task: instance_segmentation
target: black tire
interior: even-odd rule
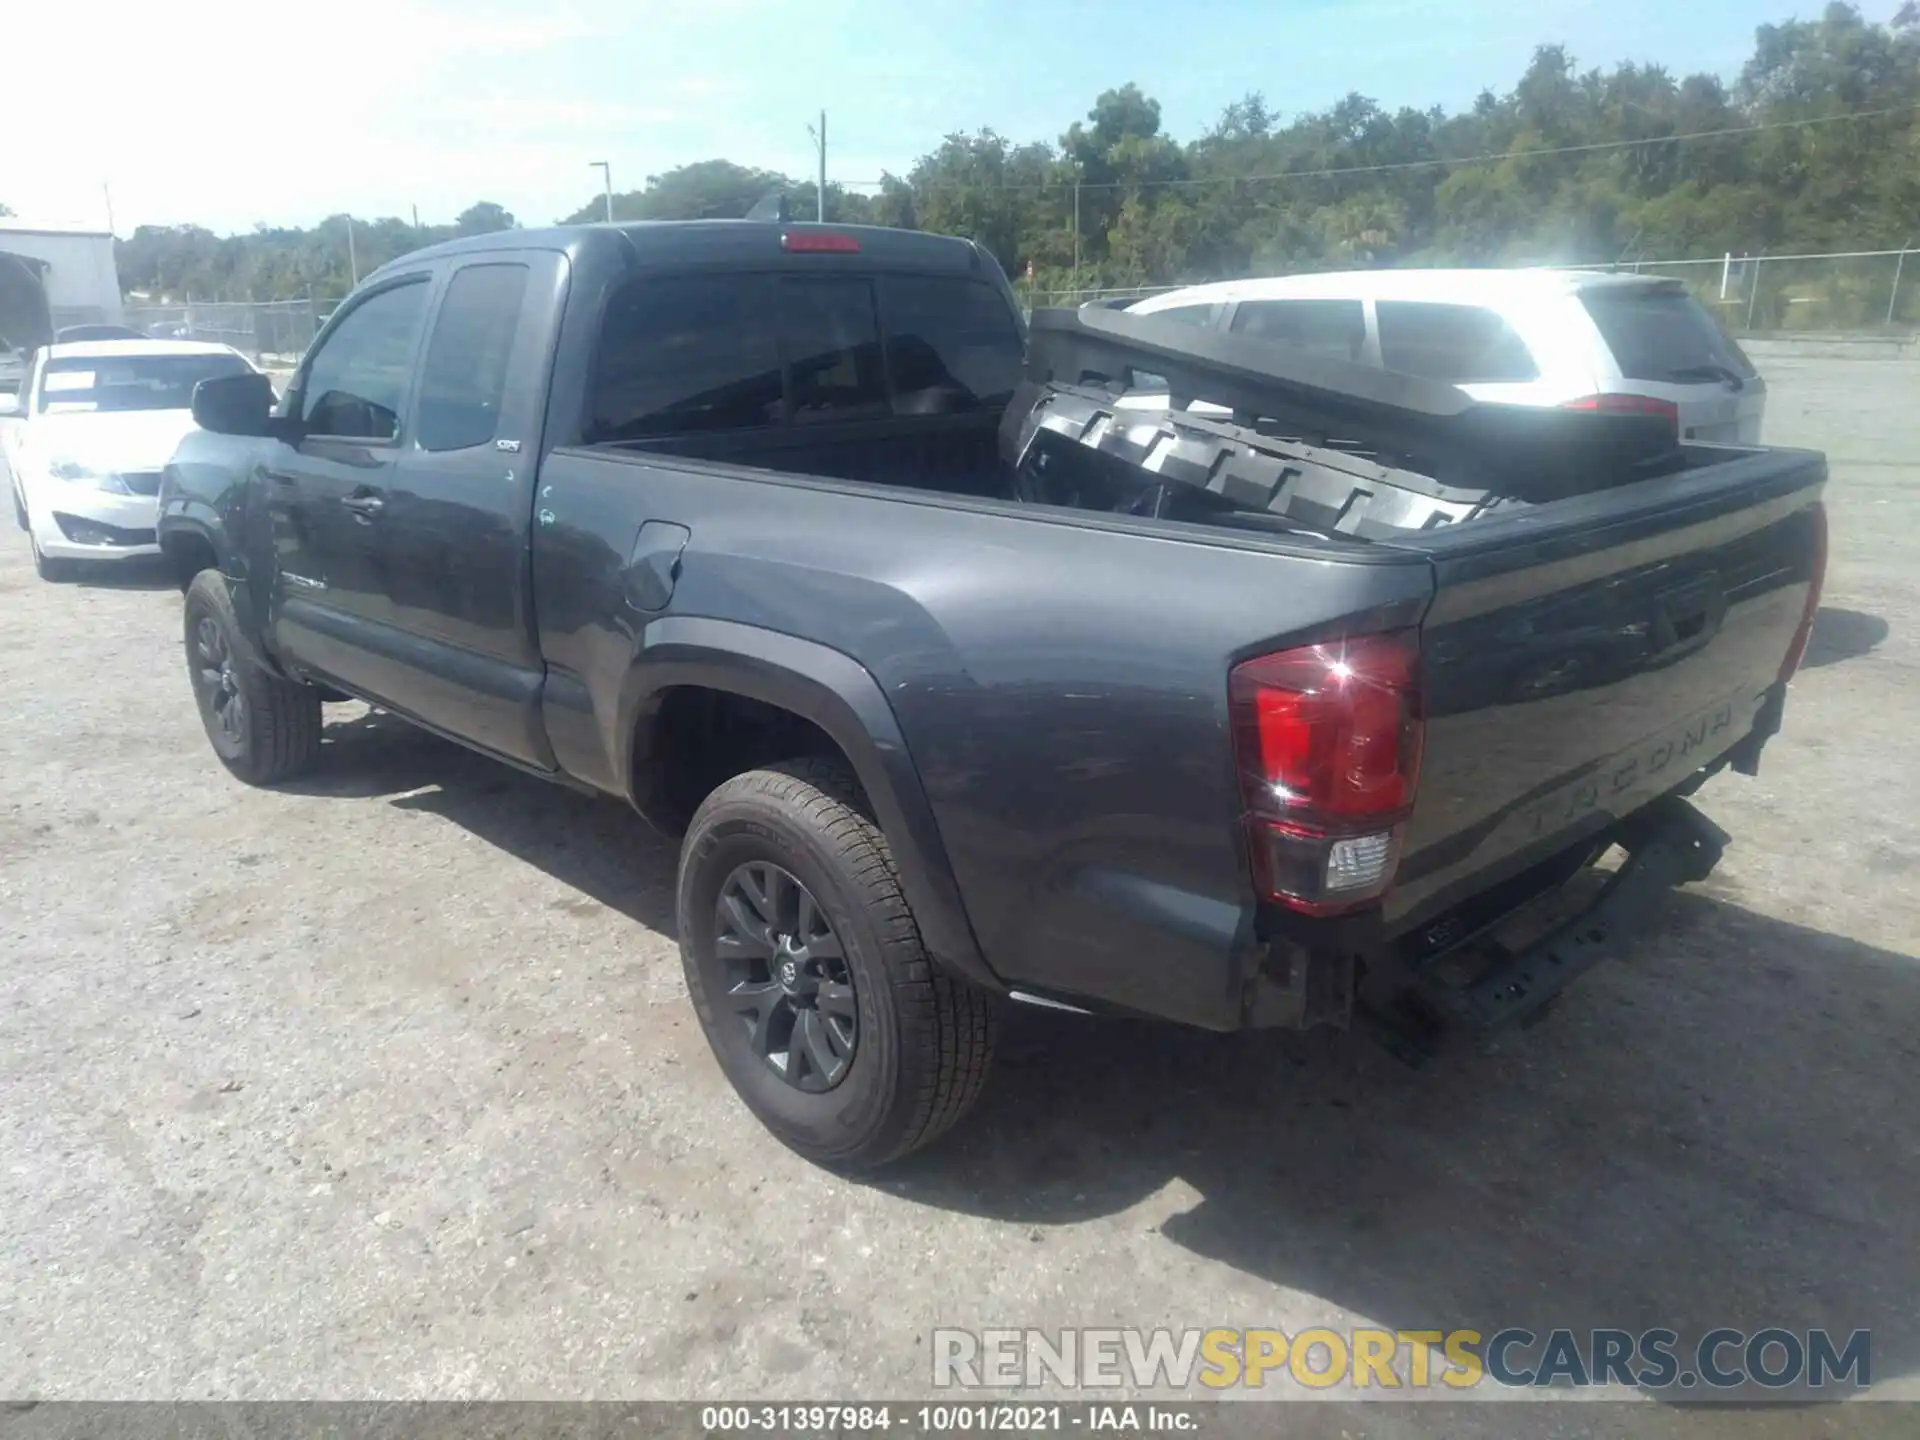
[[[252,785],[270,785],[299,775],[316,763],[321,747],[321,701],[316,689],[274,674],[258,660],[236,620],[225,579],[216,569],[196,575],[187,591],[184,609],[184,641],[189,677],[208,738],[220,760],[236,777]]]
[[[48,557],[40,549],[36,541],[31,541],[33,561],[36,573],[41,580],[50,583],[65,583],[74,579],[77,573],[77,563],[63,558]]]
[[[678,933],[689,990],[713,1053],[745,1103],[779,1139],[812,1161],[852,1171],[879,1166],[933,1141],[966,1114],[985,1084],[997,1019],[992,996],[937,969],[928,955],[902,891],[887,840],[868,815],[849,769],[837,759],[803,759],[739,775],[714,790],[697,810],[682,846],[677,902]],[[857,1037],[842,1076],[821,1093],[809,1093],[782,1076],[795,1060],[777,1066],[755,1050],[752,1025],[737,999],[748,987],[730,980],[729,959],[720,953],[722,892],[747,867],[783,870],[816,903],[843,958],[857,1008]]]

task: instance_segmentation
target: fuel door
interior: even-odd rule
[[[665,609],[670,601],[680,572],[682,555],[691,533],[686,527],[666,521],[648,520],[640,528],[626,568],[626,599],[634,609],[644,612],[657,612]]]

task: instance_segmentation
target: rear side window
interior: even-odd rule
[[[508,368],[528,279],[527,266],[519,264],[470,265],[457,273],[448,288],[430,337],[422,377],[416,440],[424,451],[448,451],[484,444],[495,438]]]
[[[1217,318],[1218,306],[1211,304],[1189,304],[1144,312],[1147,318],[1162,319],[1202,327],[1210,327]]]
[[[640,439],[670,434],[763,426],[779,419],[783,406],[783,383],[776,328],[767,321],[773,304],[768,286],[755,278],[735,275],[646,281],[627,287],[611,301],[603,331],[587,434],[588,441]]]
[[[797,424],[875,417],[889,412],[873,286],[865,279],[785,279],[779,283],[781,331],[791,378],[791,417]]]
[[[1365,345],[1365,318],[1362,304],[1356,300],[1322,299],[1243,301],[1237,305],[1232,326],[1233,333],[1284,344],[1319,355],[1350,361],[1361,361]]]
[[[1601,333],[1624,378],[1656,382],[1689,383],[1726,379],[1729,373],[1744,380],[1757,375],[1750,360],[1707,311],[1683,291],[1647,286],[1620,286],[1581,292],[1579,299]]]
[[[1454,384],[1526,382],[1538,378],[1538,367],[1525,345],[1497,313],[1480,306],[1380,300],[1376,305],[1382,364],[1388,370]]]
[[[883,286],[888,356],[897,414],[944,413],[1005,405],[1019,381],[1023,364],[1023,345],[1012,311],[1000,293],[986,284],[940,277],[889,276]]]

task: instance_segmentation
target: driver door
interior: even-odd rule
[[[433,269],[404,273],[359,297],[326,328],[290,389],[284,412],[298,422],[298,441],[273,446],[264,471],[273,540],[272,622],[279,651],[298,665],[369,699],[383,698],[392,688],[391,645],[381,644],[387,601],[380,573],[381,517],[391,499],[434,281]]]

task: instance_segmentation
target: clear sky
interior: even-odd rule
[[[719,156],[805,176],[813,165],[807,122],[828,110],[830,177],[853,182],[904,169],[950,131],[990,126],[1017,140],[1056,138],[1106,88],[1134,79],[1162,103],[1168,131],[1184,140],[1207,128],[1230,99],[1259,88],[1279,114],[1321,108],[1354,89],[1390,105],[1467,104],[1481,88],[1509,89],[1538,43],[1563,42],[1583,66],[1638,60],[1734,76],[1760,22],[1818,16],[1822,0],[1044,0],[702,0],[670,5],[632,0],[327,0],[312,4],[227,0],[0,1],[0,89],[9,123],[0,155],[0,199],[26,218],[103,223],[108,185],[120,234],[141,223],[200,223],[224,232],[266,223],[306,224],[335,211],[444,221],[478,198],[499,201],[526,223],[545,223],[584,204],[601,183],[588,162],[608,159],[620,190],[677,164]],[[1900,0],[1863,0],[1869,19],[1889,19]]]

